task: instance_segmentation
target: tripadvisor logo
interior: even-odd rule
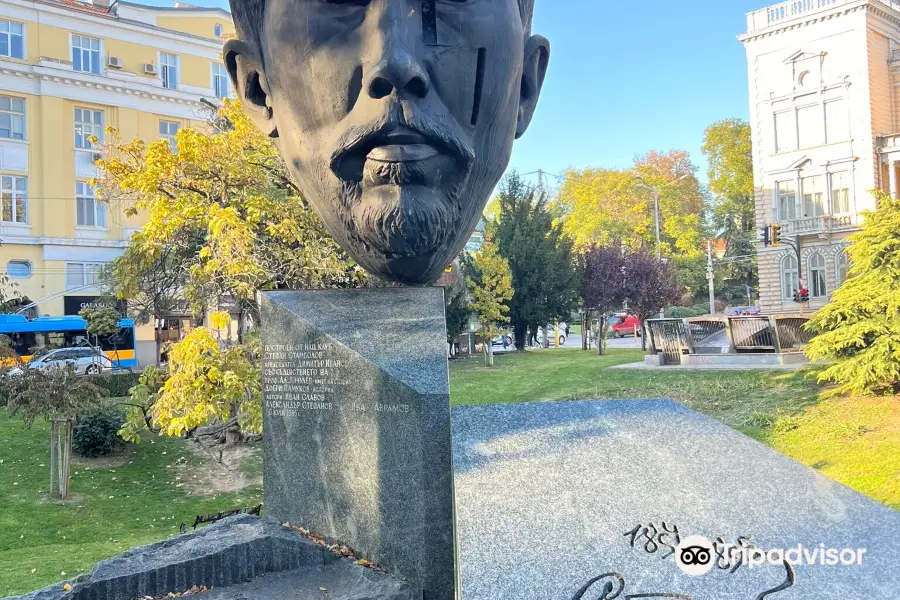
[[[676,549],[675,557],[677,566],[684,572],[689,575],[698,576],[707,574],[714,567],[714,552],[712,542],[701,536],[691,536],[683,539]]]
[[[787,563],[793,566],[804,565],[844,566],[861,565],[868,549],[862,548],[855,549],[849,548],[826,548],[824,544],[812,548],[801,545],[787,549],[775,549],[765,550],[753,547],[724,544],[720,546],[720,553],[708,539],[701,536],[691,536],[682,540],[676,548],[675,556],[677,566],[688,575],[698,576],[707,574],[715,566],[717,557],[727,565],[719,568],[728,568],[732,566],[745,564],[750,568],[768,565],[781,565]]]

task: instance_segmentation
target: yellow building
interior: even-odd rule
[[[0,261],[21,294],[39,303],[37,313],[51,315],[74,314],[99,293],[97,275],[102,266],[122,253],[131,235],[141,226],[141,217],[126,217],[123,207],[96,202],[88,181],[94,176],[96,153],[88,137],[102,137],[105,126],[117,127],[123,139],[172,139],[178,129],[191,126],[203,118],[203,100],[214,102],[231,92],[221,56],[222,38],[234,34],[230,13],[220,9],[199,8],[177,2],[170,9],[125,2],[58,0],[0,0],[0,191],[2,195],[2,221],[0,225]],[[140,355],[152,357],[153,324],[138,331]]]

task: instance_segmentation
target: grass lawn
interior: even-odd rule
[[[180,523],[192,524],[196,515],[254,505],[262,502],[262,490],[258,484],[237,492],[200,495],[195,477],[203,478],[207,472],[216,472],[212,459],[206,459],[189,448],[186,442],[164,438],[150,438],[113,461],[92,461],[93,465],[73,464],[70,488],[74,501],[66,505],[48,503],[45,498],[49,483],[49,424],[38,419],[31,430],[24,429],[21,419],[9,417],[5,410],[0,410],[0,575],[0,597],[25,592],[69,578],[89,569],[98,561],[120,553],[128,548],[160,540],[178,532]],[[248,458],[248,470],[259,472],[259,461]]]
[[[712,417],[754,438],[848,486],[896,509],[900,509],[900,398],[855,398],[821,401],[813,371],[658,371],[608,369],[613,365],[639,361],[643,354],[636,350],[612,350],[604,357],[578,350],[554,350],[496,355],[496,367],[487,370],[479,358],[457,360],[451,364],[451,400],[456,405],[554,400],[671,398]]]

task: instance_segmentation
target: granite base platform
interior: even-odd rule
[[[358,565],[352,560],[340,557],[290,529],[249,516],[237,516],[163,542],[137,548],[98,564],[88,573],[68,582],[71,590],[65,591],[66,582],[8,600],[130,600],[184,592],[194,586],[207,586],[210,591],[196,597],[205,600],[393,600],[417,600],[421,598],[410,585],[388,574]]]
[[[654,400],[531,403],[453,408],[453,441],[459,565],[463,600],[626,600],[630,598],[703,600],[897,600],[900,596],[900,513],[837,483],[734,430],[676,402]],[[703,536],[712,546],[710,571],[697,577],[685,572],[676,564],[677,546],[691,536]],[[777,562],[753,565],[726,551],[725,544],[770,552]],[[777,550],[795,550],[784,558],[793,560],[800,545],[802,564],[787,566],[778,561]]]

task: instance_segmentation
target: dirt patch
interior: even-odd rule
[[[93,458],[82,457],[72,454],[72,463],[77,466],[89,469],[109,469],[118,468],[129,462],[133,456],[131,449],[127,447],[109,455]]]
[[[69,505],[80,505],[85,501],[82,495],[77,493],[71,492],[66,499],[53,498],[46,492],[39,493],[38,504]]]
[[[221,493],[241,491],[246,488],[262,486],[262,476],[259,469],[254,468],[260,461],[262,448],[258,446],[238,445],[225,448],[221,444],[208,448],[196,442],[187,442],[186,447],[201,460],[202,464],[181,464],[178,468],[178,484],[188,490],[192,495],[211,496]]]

